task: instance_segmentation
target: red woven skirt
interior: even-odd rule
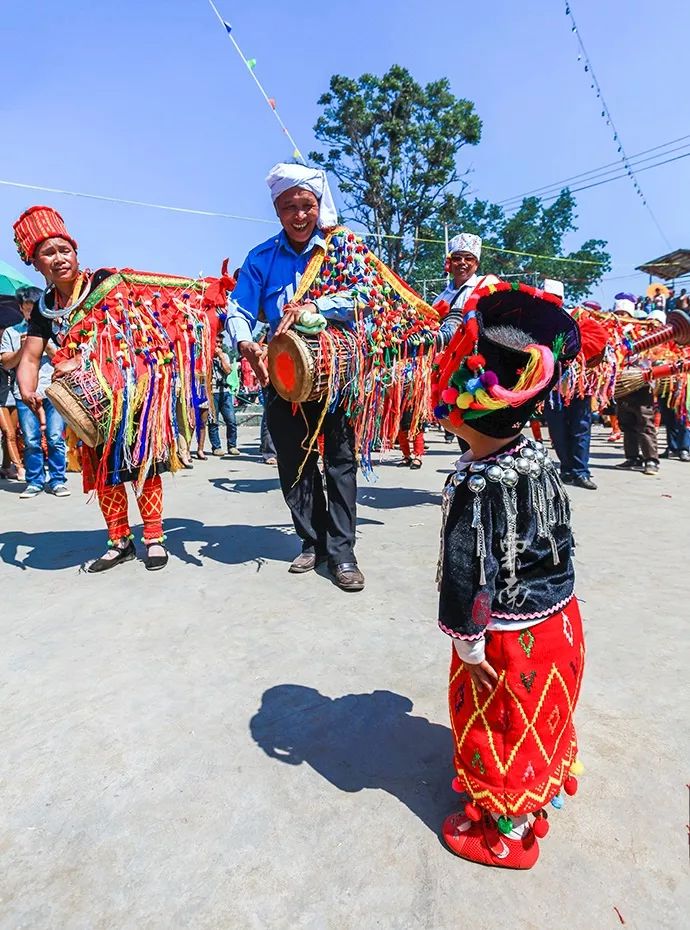
[[[495,813],[517,815],[537,811],[559,792],[577,755],[577,746],[573,714],[579,694],[584,664],[584,644],[581,617],[575,597],[563,609],[533,627],[511,632],[488,632],[486,638],[486,658],[500,677],[492,692],[477,690],[466,668],[453,647],[449,688],[449,705],[455,745],[455,766],[460,784],[478,805]]]

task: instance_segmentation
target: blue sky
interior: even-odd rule
[[[0,106],[5,133],[0,179],[266,219],[274,216],[263,178],[274,162],[291,158],[291,148],[205,0],[84,0],[5,2],[3,6],[3,89]],[[613,161],[617,154],[582,66],[561,0],[461,2],[445,0],[353,1],[312,6],[273,0],[217,1],[247,56],[257,58],[256,72],[304,152],[313,147],[312,127],[319,111],[316,101],[335,71],[355,77],[366,71],[382,74],[392,63],[404,64],[421,83],[446,75],[455,93],[474,101],[483,123],[482,142],[461,152],[461,166],[472,168],[471,185],[481,197],[500,200]],[[628,0],[573,0],[573,11],[628,154],[690,133],[690,107],[687,102],[688,30],[690,19],[686,0],[658,0],[652,20]],[[224,255],[240,265],[248,249],[272,233],[269,225],[171,213],[0,186],[0,257],[18,266],[10,223],[31,203],[49,203],[60,210],[79,243],[83,266],[128,266],[182,274],[215,273]],[[631,275],[636,264],[666,252],[666,244],[628,181],[622,180],[578,194],[579,229],[569,245],[591,237],[608,239],[614,268],[595,296],[606,301],[619,289],[642,290],[647,279]],[[639,181],[672,247],[690,247],[690,158],[639,174]]]

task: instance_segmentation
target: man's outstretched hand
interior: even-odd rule
[[[269,377],[267,365],[267,348],[255,342],[243,341],[238,344],[238,348],[241,356],[247,360],[251,366],[261,387],[266,387],[269,382]]]

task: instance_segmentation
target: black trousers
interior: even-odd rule
[[[323,421],[325,489],[323,477],[318,467],[318,450],[316,445],[305,461],[307,445],[321,417],[323,406],[321,401],[304,402],[293,416],[292,403],[283,400],[270,385],[265,391],[265,404],[268,428],[276,450],[282,493],[291,512],[295,529],[302,541],[302,551],[314,549],[318,556],[327,556],[331,565],[355,561],[354,551],[356,522],[357,466],[352,428],[341,407],[326,415]],[[304,460],[300,480],[294,481]]]

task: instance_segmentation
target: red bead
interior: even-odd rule
[[[535,836],[540,839],[544,838],[549,833],[550,826],[545,817],[539,817],[534,820],[532,827]]]
[[[464,790],[457,776],[453,778],[451,785],[452,790],[457,793],[462,793]]]
[[[575,795],[578,789],[578,783],[576,778],[570,775],[565,781],[563,786],[566,793],[570,796]]]
[[[468,802],[465,806],[464,811],[466,815],[471,821],[475,822],[479,822],[482,818],[482,813],[480,809],[474,804],[472,802]]]

